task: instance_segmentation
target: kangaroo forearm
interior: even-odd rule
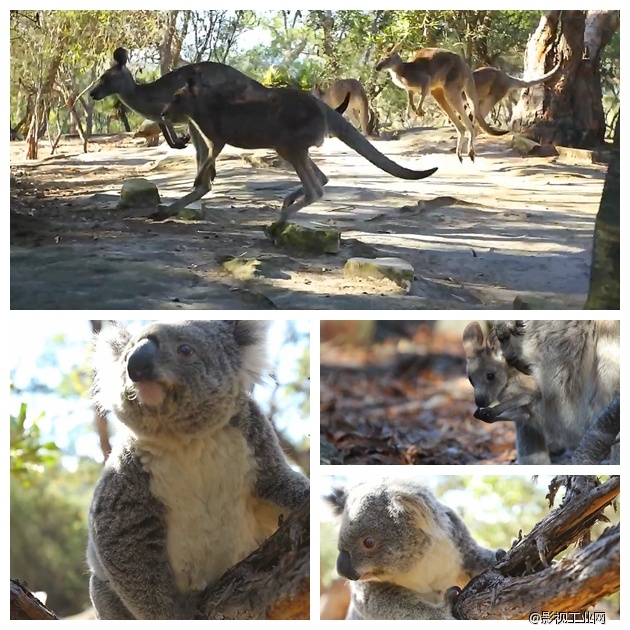
[[[159,126],[170,148],[182,149],[186,147],[191,137],[188,135],[179,138],[175,132],[173,127],[169,124],[159,123]]]

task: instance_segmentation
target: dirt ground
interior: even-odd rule
[[[437,174],[417,182],[399,180],[379,170],[336,139],[329,139],[311,154],[330,180],[323,200],[298,213],[299,221],[338,227],[343,241],[338,254],[313,255],[276,246],[262,230],[278,217],[282,197],[298,180],[289,167],[254,167],[243,158],[252,153],[229,148],[220,157],[213,191],[203,199],[204,221],[150,220],[151,210],[116,210],[121,184],[126,178],[145,177],[156,183],[164,202],[190,191],[195,172],[194,148],[176,151],[162,145],[151,149],[126,134],[96,139],[84,155],[77,140],[64,141],[56,155],[48,158],[43,141],[38,162],[24,161],[25,143],[11,142],[11,308],[16,309],[448,309],[511,309],[516,297],[530,303],[556,309],[581,308],[587,293],[593,228],[605,176],[605,165],[567,165],[554,158],[523,158],[510,148],[510,135],[499,139],[482,136],[477,140],[477,160],[460,164],[454,155],[455,137],[451,129],[414,129],[395,140],[373,142],[385,155],[414,170],[439,166]],[[401,258],[414,266],[415,279],[408,294],[388,280],[345,278],[342,270],[346,259],[356,256]],[[239,281],[221,267],[222,256],[254,256],[267,264],[264,279]],[[172,156],[173,164],[154,167],[165,155]]]

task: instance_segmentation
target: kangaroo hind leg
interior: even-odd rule
[[[279,148],[277,150],[280,156],[290,162],[293,166],[301,182],[302,186],[294,190],[285,197],[280,217],[280,222],[285,222],[296,212],[320,199],[323,195],[323,185],[328,182],[326,176],[317,168],[308,155],[308,149],[304,150],[288,150]]]

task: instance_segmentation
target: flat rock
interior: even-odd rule
[[[157,186],[152,182],[144,178],[132,178],[125,181],[122,187],[118,204],[118,208],[145,207],[156,207],[160,202],[159,192]]]
[[[386,278],[392,281],[407,292],[411,288],[411,284],[414,278],[414,269],[411,264],[399,258],[361,258],[357,257],[348,259],[343,268],[344,277],[359,277]]]
[[[337,229],[316,226],[306,221],[300,221],[300,223],[286,223],[274,222],[265,229],[265,233],[276,244],[314,253],[337,253],[340,249],[340,233]]]

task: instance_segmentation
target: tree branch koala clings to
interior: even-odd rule
[[[280,514],[287,514],[309,498],[309,479],[291,469],[281,449],[272,426],[250,395],[253,385],[262,379],[267,368],[266,348],[267,322],[254,321],[188,321],[173,323],[153,323],[134,336],[121,326],[103,332],[96,340],[94,399],[103,409],[111,408],[132,434],[109,458],[94,493],[89,516],[88,561],[91,569],[90,594],[99,619],[191,619],[197,616],[197,601],[203,590],[217,582],[225,571],[247,556],[277,529]]]
[[[337,572],[351,582],[352,600],[346,619],[452,619],[451,607],[458,590],[450,587],[463,587],[475,576],[495,564],[498,552],[480,547],[472,538],[465,524],[454,511],[438,502],[429,490],[417,480],[386,478],[357,484],[348,489],[338,487],[325,499],[341,519],[338,545]]]

